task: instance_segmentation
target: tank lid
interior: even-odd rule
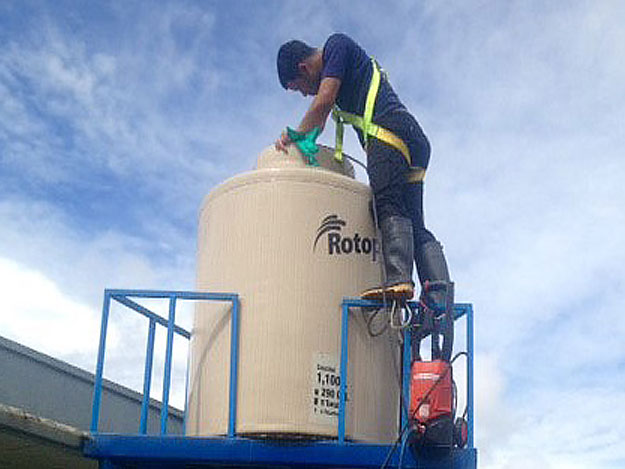
[[[338,162],[334,157],[334,149],[323,145],[319,145],[319,151],[316,157],[320,167],[307,166],[305,159],[299,150],[294,144],[287,147],[287,153],[278,150],[272,145],[262,151],[257,160],[256,169],[287,168],[301,168],[308,167],[312,169],[319,169],[331,171],[355,179],[354,169],[350,161],[344,157],[342,162]]]

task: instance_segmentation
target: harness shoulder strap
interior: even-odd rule
[[[335,159],[342,163],[343,157],[342,152],[344,132],[344,123],[346,122],[358,128],[363,132],[363,136],[366,148],[369,136],[375,136],[378,131],[377,127],[372,121],[376,99],[380,84],[380,79],[381,75],[379,66],[373,57],[371,60],[372,68],[372,75],[365,103],[364,115],[362,117],[355,114],[340,110],[336,105],[333,110],[332,116],[336,123],[336,132]]]
[[[366,147],[370,133],[369,131],[371,127],[375,104],[380,84],[380,73],[379,66],[373,57],[371,60],[372,64],[372,76],[366,100],[363,118],[362,128],[365,144]]]
[[[336,124],[335,159],[341,163],[343,160],[343,152],[344,124],[348,123],[362,131],[366,149],[369,137],[374,137],[392,146],[402,153],[408,164],[412,168],[408,177],[408,182],[420,182],[424,180],[425,174],[425,169],[418,167],[412,167],[411,157],[408,148],[402,139],[390,131],[372,122],[376,98],[379,90],[382,72],[377,62],[372,57],[372,75],[365,103],[364,115],[361,116],[341,110],[335,105],[332,116]]]
[[[343,159],[343,154],[342,150],[343,146],[344,130],[344,121],[340,115],[340,111],[336,105],[335,106],[332,112],[332,116],[335,122],[336,131],[335,136],[335,152],[334,156],[337,161],[342,163]]]

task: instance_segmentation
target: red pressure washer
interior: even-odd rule
[[[411,428],[409,444],[415,456],[428,457],[439,457],[447,455],[455,447],[463,448],[466,444],[468,435],[468,426],[464,416],[456,419],[456,388],[453,380],[452,363],[460,354],[451,359],[453,340],[453,282],[425,282],[419,304],[416,321],[411,330],[412,336],[412,350],[414,360],[411,367],[409,424]],[[427,336],[431,336],[431,361],[423,361],[420,354],[420,342]],[[428,304],[429,293],[435,291],[444,292],[445,305],[436,305]],[[442,350],[439,340],[442,334]]]

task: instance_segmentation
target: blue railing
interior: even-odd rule
[[[167,328],[167,335],[161,416],[161,435],[167,435],[167,424],[174,334],[178,334],[186,339],[190,339],[190,333],[175,323],[176,304],[178,300],[211,301],[232,302],[232,319],[231,336],[228,438],[234,438],[236,433],[237,388],[239,353],[239,298],[237,294],[175,291],[117,290],[105,290],[99,348],[94,390],[91,432],[97,434],[101,401],[103,372],[107,330],[111,299],[147,317],[149,321],[141,416],[139,434],[146,434],[154,348],[155,329],[157,324]],[[348,336],[349,310],[353,307],[370,307],[381,306],[376,302],[354,298],[344,298],[342,305],[340,356],[340,384],[338,422],[338,444],[345,444],[345,424],[346,384],[348,353]],[[473,310],[471,304],[455,304],[454,309],[454,321],[466,315],[467,377],[467,398],[468,448],[474,448],[474,398],[473,377],[474,373],[473,324]],[[169,314],[167,320],[129,298],[158,299],[169,299]],[[403,396],[409,396],[411,352],[410,334],[404,334],[403,367]],[[405,412],[402,412],[402,429],[405,424]],[[408,304],[414,309],[417,305],[412,302]]]
[[[174,333],[190,340],[191,334],[181,327],[175,324],[176,304],[178,300],[232,302],[232,308],[230,387],[228,437],[234,437],[235,433],[238,366],[239,308],[239,298],[237,294],[175,291],[117,290],[106,289],[104,293],[104,298],[99,346],[93,397],[91,432],[97,434],[102,394],[102,386],[106,341],[111,300],[114,300],[149,319],[148,334],[143,387],[143,396],[139,429],[139,434],[146,434],[153,360],[155,331],[157,323],[167,329],[167,336],[164,371],[160,429],[161,435],[167,435],[167,426],[172,363]],[[169,299],[169,312],[167,320],[129,298],[158,299]]]
[[[340,393],[338,423],[338,443],[345,443],[345,406],[348,351],[348,330],[349,308],[354,307],[380,307],[379,303],[358,298],[344,298],[342,305],[340,375]],[[473,379],[474,369],[473,310],[471,304],[454,304],[454,321],[466,315],[467,377],[467,423],[468,431],[467,448],[474,448],[474,396]],[[410,382],[410,369],[412,349],[409,333],[404,333],[403,362],[403,374],[402,392],[403,396],[409,396]],[[405,412],[401,412],[402,419],[401,427],[406,426]],[[409,301],[409,305],[414,311],[418,304]],[[401,406],[405,404],[401,398]]]

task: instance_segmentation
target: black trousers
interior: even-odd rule
[[[367,170],[374,197],[378,222],[392,216],[399,216],[411,219],[413,228],[414,246],[415,254],[419,252],[419,247],[423,244],[430,241],[436,241],[435,236],[425,227],[423,205],[424,183],[406,183],[410,166],[400,151],[388,144],[374,138],[370,138],[367,147]],[[430,156],[430,145],[425,135],[414,117],[406,111],[402,111],[393,113],[375,122],[391,131],[401,138],[407,145],[410,153],[412,166],[427,168]]]

